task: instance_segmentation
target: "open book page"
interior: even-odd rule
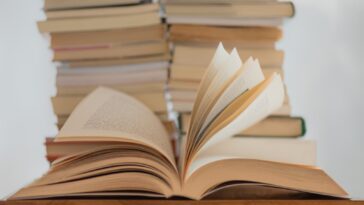
[[[207,164],[192,174],[185,182],[182,191],[183,195],[195,199],[201,199],[204,195],[204,193],[208,193],[215,187],[227,182],[234,182],[238,183],[251,182],[263,183],[263,184],[311,193],[337,197],[347,198],[347,193],[339,186],[323,171],[319,169],[306,166],[296,165],[258,160],[240,159],[227,159]]]
[[[253,125],[267,116],[282,105],[284,98],[284,90],[282,81],[279,75],[274,74],[252,89],[246,92],[237,98],[227,107],[219,115],[209,126],[206,130],[195,150],[194,157],[198,154],[198,152],[204,149],[208,149],[210,146],[229,138],[235,134]],[[192,156],[191,160],[193,160]]]
[[[215,76],[225,71],[219,66],[224,63],[229,56],[229,55],[224,48],[222,44],[223,43],[220,43],[203,77],[201,81],[199,86],[194,104],[193,109],[191,116],[191,126],[189,126],[189,130],[188,133],[190,133],[194,128],[193,127],[194,123],[198,120],[194,119],[199,116],[196,113],[200,106],[200,102],[204,96],[204,95]],[[191,136],[190,138],[188,135],[186,143],[186,147],[188,148],[192,142]]]
[[[117,145],[102,147],[82,152],[60,159],[53,163],[51,168],[46,175],[34,182],[29,186],[18,192],[14,197],[27,197],[23,194],[30,194],[36,197],[55,197],[66,196],[72,193],[75,195],[84,194],[82,190],[91,191],[88,195],[94,195],[94,192],[104,192],[103,195],[108,196],[111,191],[133,191],[143,196],[147,193],[151,192],[166,197],[171,196],[175,190],[180,190],[179,176],[169,162],[152,149],[147,147],[142,151],[139,145],[127,143],[118,143]],[[133,176],[136,173],[142,173],[139,177],[133,179],[133,188],[128,185],[127,175]],[[105,179],[114,179],[106,177],[108,175],[114,175],[118,173],[124,173],[120,177],[126,176],[126,178],[121,178],[114,181],[108,181]],[[51,192],[43,192],[48,187],[54,191]],[[68,184],[77,184],[69,188]],[[68,189],[63,188],[68,187]]]
[[[220,72],[214,77],[207,88],[203,94],[204,96],[200,99],[199,104],[195,111],[195,122],[192,126],[191,132],[189,133],[189,137],[195,139],[196,134],[204,121],[206,116],[218,98],[225,89],[238,74],[241,69],[242,62],[241,61],[239,55],[234,48],[229,57],[223,63],[218,66]],[[199,95],[200,93],[196,94]]]
[[[161,153],[175,166],[174,156],[172,151],[172,147],[167,132],[162,124],[155,114],[151,111],[143,104],[137,100],[125,94],[106,88],[101,87],[97,89],[85,98],[74,110],[56,137],[56,141],[117,141],[137,143],[151,147]]]
[[[120,171],[113,174],[102,174],[96,177],[85,177],[84,179],[80,180],[69,181],[65,183],[55,183],[55,184],[26,187],[22,189],[10,198],[15,200],[26,199],[31,199],[57,197],[80,196],[84,195],[91,196],[98,196],[96,195],[108,196],[113,195],[113,192],[118,192],[121,196],[126,195],[131,196],[129,195],[145,196],[153,193],[158,195],[160,197],[170,197],[173,193],[169,186],[164,183],[159,178],[145,172],[120,172]],[[125,168],[133,169],[135,167],[127,166]],[[123,194],[124,191],[127,194]]]
[[[229,159],[255,159],[278,162],[296,164],[311,166],[315,166],[316,162],[316,146],[314,141],[310,140],[282,139],[261,138],[231,137],[200,152],[191,163],[186,174],[187,178],[200,168],[215,161],[219,161]]]
[[[252,88],[264,80],[264,76],[259,64],[258,60],[254,60],[250,57],[245,64],[244,62],[242,69],[240,69],[238,74],[234,80],[229,85],[219,97],[204,121],[202,126],[199,131],[198,135],[200,135],[216,116],[236,98],[240,95],[245,91]]]
[[[188,140],[191,144],[187,148],[187,155],[186,159],[188,160],[192,150],[194,146],[198,140],[196,137],[200,130],[202,125],[211,109],[220,96],[231,83],[241,72],[242,68],[242,63],[238,53],[234,48],[229,57],[222,63],[218,66],[219,72],[211,81],[204,93],[200,100],[199,105],[193,112],[195,112],[195,121],[192,126],[192,128],[188,134]],[[200,93],[196,94],[200,96]],[[206,72],[209,73],[209,71]]]

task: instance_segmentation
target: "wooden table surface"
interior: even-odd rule
[[[4,201],[0,202],[0,205],[254,205],[318,205],[357,205],[362,204],[364,205],[364,201],[352,200],[204,200],[200,201],[186,200],[133,200],[111,199],[105,199],[107,200],[99,199],[94,200],[84,199],[65,199],[67,200],[61,199],[63,200],[39,200],[17,201]]]

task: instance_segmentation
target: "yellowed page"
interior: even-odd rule
[[[193,142],[192,147],[195,145],[197,134],[200,130],[203,123],[207,115],[210,111],[212,107],[221,94],[228,86],[231,82],[237,75],[241,69],[242,63],[238,53],[234,48],[230,55],[225,61],[217,67],[219,68],[217,73],[209,83],[207,89],[203,92],[198,92],[197,97],[201,99],[198,105],[194,105],[194,108],[191,115],[195,115],[195,121],[191,126],[190,132],[188,134],[188,141]],[[191,146],[189,146],[187,150],[187,155],[189,155],[191,151]],[[210,70],[208,67],[207,74]]]
[[[275,74],[263,82],[253,91],[248,92],[246,98],[241,98],[242,102],[236,101],[229,109],[232,111],[226,110],[218,117],[221,117],[220,122],[216,121],[216,125],[212,125],[210,130],[204,137],[204,143],[199,145],[200,149],[195,151],[200,151],[220,142],[248,128],[266,117],[283,104],[284,98],[284,89],[282,81],[279,75]]]
[[[183,195],[195,199],[200,199],[208,190],[226,182],[230,182],[243,183],[247,181],[251,182],[255,182],[288,189],[313,193],[344,198],[348,197],[347,193],[338,185],[323,171],[317,168],[313,167],[296,165],[258,160],[236,159],[228,159],[220,161],[216,161],[201,168],[186,180],[181,195]]]
[[[261,69],[258,60],[255,61],[250,57],[247,62],[243,64],[243,68],[242,68],[240,73],[222,94],[218,99],[204,121],[199,133],[200,134],[213,119],[227,106],[237,97],[242,93],[247,90],[252,88],[264,80],[264,76]]]
[[[152,147],[161,153],[174,165],[175,165],[173,152],[169,137],[167,132],[155,114],[139,101],[127,95],[108,88],[100,87],[89,95],[77,106],[60,131],[55,140],[60,141],[121,141],[137,143]]]
[[[222,44],[223,43],[220,43],[215,53],[213,58],[210,63],[207,70],[202,78],[202,80],[200,83],[199,88],[198,88],[195,102],[194,107],[198,108],[200,103],[200,100],[203,98],[204,94],[208,88],[208,87],[213,79],[217,74],[220,70],[221,73],[220,67],[219,66],[226,61],[226,60],[229,56],[229,55],[224,48]],[[194,116],[192,113],[191,121],[195,120],[194,119]]]
[[[231,137],[200,152],[190,165],[187,174],[187,178],[200,168],[212,162],[230,159],[252,159],[286,163],[314,166],[316,165],[316,145],[314,141],[310,140],[284,139],[260,138],[249,138]]]
[[[221,70],[219,66],[224,63],[229,56],[229,55],[224,48],[222,44],[223,43],[220,43],[212,59],[208,68],[203,77],[198,89],[195,102],[193,106],[191,118],[191,125],[193,125],[195,121],[196,112],[205,93],[215,76],[220,72],[221,74]],[[188,137],[187,136],[186,146],[189,147],[191,143],[192,138]],[[189,126],[189,131],[190,133],[192,129],[195,129],[191,126]]]
[[[68,181],[82,180],[83,178],[96,177],[100,175],[113,174],[117,172],[135,172],[146,171],[164,180],[170,186],[172,190],[179,190],[181,185],[180,184],[179,177],[174,167],[170,164],[168,160],[162,157],[160,153],[151,148],[145,147],[141,149],[140,145],[127,143],[117,143],[118,145],[99,146],[99,147],[76,153],[54,161],[49,171],[40,179],[32,183],[31,186],[36,186],[57,183],[64,183]],[[134,166],[133,170],[125,167],[127,166]]]
[[[206,113],[209,112],[211,107],[214,103],[220,96],[221,92],[225,89],[241,68],[242,64],[239,55],[235,49],[234,49],[224,63],[220,64],[218,67],[218,71],[209,84],[207,88],[202,92],[198,92],[197,95],[199,98],[200,96],[199,105],[193,110],[196,115],[196,125],[195,123],[191,126],[196,126],[197,129],[199,129],[201,124],[204,119]],[[209,70],[205,71],[209,73]],[[193,132],[189,134],[194,134]]]
[[[71,194],[76,196],[79,194],[87,194],[91,197],[93,192],[101,192],[105,195],[108,195],[108,192],[117,191],[126,191],[131,192],[136,194],[139,193],[134,190],[158,193],[159,194],[169,198],[173,193],[169,186],[163,182],[160,178],[146,173],[140,172],[121,172],[116,174],[103,175],[96,177],[86,178],[82,180],[72,181],[65,183],[61,183],[49,185],[29,187],[26,187],[20,190],[9,199],[19,199],[31,199],[53,197],[59,197],[66,196]]]
[[[275,74],[263,81],[263,82],[238,97],[217,116],[207,128],[195,143],[190,155],[186,155],[185,167],[183,176],[185,177],[190,165],[200,153],[214,145],[222,142],[237,133],[253,125],[266,117],[274,111],[278,107],[282,105],[284,97],[284,91],[283,84],[279,75]]]

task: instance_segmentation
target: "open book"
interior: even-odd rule
[[[258,61],[250,58],[243,64],[235,48],[229,55],[221,45],[219,45],[201,82],[193,109],[188,133],[180,155],[180,161],[176,162],[168,134],[159,120],[147,107],[137,100],[125,94],[103,87],[97,89],[85,98],[72,113],[56,138],[60,142],[83,142],[87,141],[114,142],[114,144],[80,152],[55,161],[48,172],[42,177],[13,195],[10,199],[25,199],[85,196],[132,196],[165,197],[180,196],[192,199],[202,199],[215,191],[238,184],[242,185],[255,183],[260,185],[336,197],[347,197],[346,192],[321,170],[302,162],[286,162],[284,156],[290,153],[276,153],[269,155],[262,155],[259,150],[239,149],[243,147],[248,148],[248,144],[240,147],[239,140],[230,136],[253,125],[267,116],[281,106],[284,98],[283,84],[279,75],[275,73],[265,79],[263,75]]]

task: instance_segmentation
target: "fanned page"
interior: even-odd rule
[[[274,74],[268,79],[262,82],[264,78],[258,62],[250,59],[243,65],[240,58],[235,48],[227,58],[226,52],[219,50],[224,50],[223,46],[220,44],[204,76],[197,94],[196,101],[192,112],[191,125],[188,131],[184,166],[183,173],[185,174],[189,164],[198,151],[206,143],[212,144],[231,136],[261,120],[267,116],[282,105],[284,97],[284,93],[283,84],[279,75]],[[217,59],[222,59],[219,64],[213,64]],[[234,120],[233,126],[226,126]],[[237,126],[238,123],[242,123]]]
[[[217,66],[218,72],[213,77],[209,83],[208,87],[203,91],[203,96],[199,102],[199,104],[196,108],[195,113],[195,121],[188,135],[190,139],[189,142],[189,147],[187,147],[187,153],[190,154],[191,150],[198,139],[197,134],[201,128],[202,124],[205,120],[206,115],[210,112],[212,107],[218,98],[220,94],[224,91],[230,81],[236,76],[239,71],[241,67],[241,61],[235,48],[229,57],[225,59],[223,63]],[[230,68],[225,70],[224,67]]]
[[[195,101],[193,107],[192,115],[188,133],[191,133],[197,129],[194,126],[196,121],[197,123],[198,121],[198,110],[200,107],[200,102],[204,96],[208,88],[215,76],[216,76],[220,73],[224,73],[222,69],[220,69],[220,65],[224,63],[229,56],[229,55],[225,50],[222,44],[220,43],[215,53],[213,58],[210,63],[200,83]],[[187,154],[188,152],[193,140],[193,138],[191,134],[189,134],[186,143],[186,148],[185,150]]]
[[[265,78],[260,68],[259,61],[249,58],[247,62],[241,68],[233,80],[219,97],[216,102],[211,109],[206,118],[198,134],[200,135],[216,116],[236,98],[240,95],[240,93],[252,88],[262,81]]]
[[[108,88],[100,87],[85,98],[74,110],[57,136],[55,140],[60,141],[115,141],[137,143],[153,148],[164,155],[171,163],[175,165],[174,156],[168,134],[164,127],[155,114],[139,101],[127,95]]]
[[[273,74],[271,77],[265,80],[255,87],[241,95],[232,102],[216,117],[203,134],[195,152],[196,153],[201,149],[208,149],[209,146],[229,138],[235,134],[240,132],[248,128],[266,117],[281,106],[283,104],[284,96],[284,90],[281,78],[278,74]]]

